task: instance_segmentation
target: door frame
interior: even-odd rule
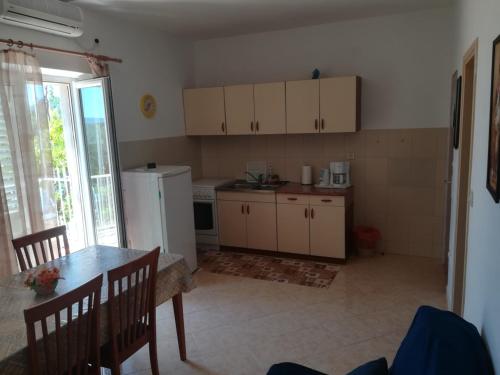
[[[465,54],[463,59],[462,74],[463,76],[461,105],[460,144],[458,162],[457,199],[457,207],[455,231],[455,245],[454,278],[452,302],[452,310],[459,315],[463,315],[464,301],[466,282],[466,271],[468,247],[469,213],[472,202],[471,183],[471,175],[474,137],[475,103],[477,76],[478,48],[478,40],[476,38]]]
[[[444,266],[446,277],[448,277],[449,265],[450,227],[451,219],[452,197],[453,160],[454,144],[454,130],[453,126],[454,116],[454,109],[458,75],[458,71],[455,71],[452,76],[451,80],[450,111],[450,124],[448,128],[448,149],[446,167],[446,176],[444,181],[442,181],[444,185],[445,202],[444,223],[445,231],[443,235],[444,243],[444,253],[442,254],[444,262]]]

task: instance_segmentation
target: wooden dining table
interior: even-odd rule
[[[61,279],[54,294],[46,297],[40,297],[23,285],[29,271],[21,272],[0,281],[0,374],[19,375],[28,374],[26,329],[23,311],[28,308],[70,291],[96,276],[102,273],[104,277],[101,298],[100,341],[102,345],[109,341],[107,298],[107,271],[127,263],[143,255],[145,251],[96,245],[89,247],[47,263],[46,266],[55,266],[60,269]],[[182,293],[188,292],[195,287],[192,275],[183,256],[174,254],[161,254],[159,258],[156,288],[156,304],[159,305],[172,298],[179,348],[180,360],[186,360],[186,353],[182,298]]]

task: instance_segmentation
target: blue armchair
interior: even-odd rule
[[[391,368],[387,369],[387,364],[384,358],[366,364],[352,371],[349,375],[445,375],[449,374],[458,375],[494,375],[493,369],[490,357],[482,340],[475,326],[453,313],[422,305],[418,310],[409,330],[398,351]],[[325,375],[321,373],[296,364],[284,363],[273,365],[267,375]]]

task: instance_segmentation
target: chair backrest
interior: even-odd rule
[[[156,322],[156,311],[155,294],[157,271],[160,248],[158,247],[133,261],[112,270],[108,271],[108,317],[110,321],[110,331],[113,356],[121,360],[127,358],[148,342],[151,334],[155,332]]]
[[[37,267],[39,265],[66,255],[69,253],[69,246],[66,231],[66,226],[63,225],[28,235],[12,240],[13,246],[16,252],[21,271],[25,271],[31,268]]]
[[[101,274],[78,288],[58,297],[24,311],[24,315],[27,328],[28,350],[30,373],[34,375],[45,374],[49,375],[76,374],[86,374],[90,371],[95,372],[100,368],[99,328],[101,291],[103,275]]]

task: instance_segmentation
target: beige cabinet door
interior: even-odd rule
[[[218,218],[220,241],[221,245],[228,246],[243,247],[247,247],[246,228],[246,203],[235,201],[223,201],[219,200],[217,203],[218,209]]]
[[[276,251],[277,249],[276,214],[276,204],[274,203],[248,202],[247,205],[247,243],[249,248],[255,249]]]
[[[186,135],[221,135],[226,134],[226,130],[224,104],[224,92],[222,87],[209,88],[184,89],[184,113],[185,119]]]
[[[321,121],[320,126],[320,131],[327,133],[352,132],[356,132],[359,127],[359,120],[360,78],[355,76],[348,77],[339,77],[320,79],[320,117]]]
[[[278,82],[276,83],[272,83],[254,84],[254,91],[255,117],[255,126],[256,134],[286,134],[285,86],[285,82]]]
[[[336,258],[345,259],[345,211],[344,207],[326,206],[311,206],[310,225],[310,245],[311,255]]]
[[[309,206],[305,205],[291,204],[277,204],[278,251],[285,252],[303,254],[310,254],[309,247]]]
[[[224,87],[226,119],[227,125],[227,134],[232,135],[239,135],[252,134],[255,132],[254,113],[253,85],[244,85],[228,86]]]
[[[315,133],[319,131],[319,80],[306,80],[302,81],[286,81],[286,115],[287,133],[291,134],[298,133]]]

